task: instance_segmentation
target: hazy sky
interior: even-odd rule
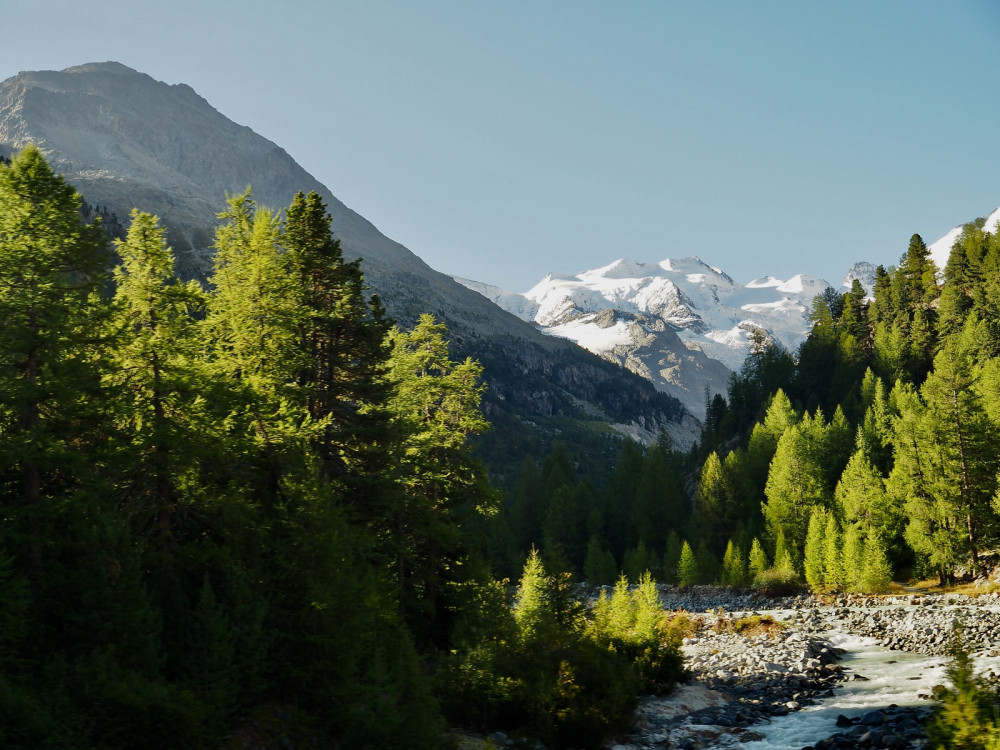
[[[744,283],[756,276],[807,273],[838,284],[854,260],[895,264],[915,231],[929,243],[959,223],[988,214],[1000,204],[1000,91],[1000,4],[999,0],[712,1],[462,0],[241,0],[0,0],[0,80],[24,70],[55,69],[113,59],[169,83],[187,83],[224,114],[279,144],[344,202],[439,270],[524,292],[549,271],[573,273],[626,257],[646,262],[695,254]]]

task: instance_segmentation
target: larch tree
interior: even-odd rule
[[[864,434],[859,431],[859,446],[848,463],[835,490],[835,498],[841,514],[847,523],[859,523],[866,533],[874,530],[885,538],[893,538],[901,532],[903,519],[901,506],[893,502],[891,496],[886,493],[884,480],[868,457],[868,450],[864,443]]]
[[[749,554],[749,575],[752,581],[756,581],[770,566],[766,553],[758,538],[754,537]]]
[[[823,582],[826,589],[833,590],[843,589],[845,585],[845,576],[842,556],[841,535],[840,525],[834,513],[830,513],[827,517],[826,527],[823,535],[824,577]]]
[[[848,591],[860,591],[862,584],[862,573],[864,561],[864,537],[857,525],[850,525],[845,528],[841,552],[844,588]]]
[[[990,504],[997,488],[996,478],[1000,464],[995,448],[1000,433],[987,416],[975,387],[978,374],[976,364],[978,344],[986,335],[974,315],[970,317],[961,333],[946,340],[934,361],[934,367],[921,389],[921,395],[926,405],[926,417],[933,425],[924,431],[923,453],[930,458],[929,487],[932,495],[951,511],[953,524],[962,531],[961,549],[970,560],[974,575],[980,571],[979,553],[997,539],[998,523]]]
[[[894,466],[886,482],[886,492],[893,502],[903,506],[906,519],[905,538],[910,547],[937,572],[942,581],[948,578],[958,561],[957,554],[960,530],[956,528],[952,512],[948,505],[934,494],[932,484],[933,463],[925,448],[932,439],[928,433],[936,427],[926,417],[926,407],[913,385],[898,383],[890,395],[895,413],[893,421]]]
[[[825,482],[825,470],[818,447],[810,437],[807,427],[813,423],[812,418],[790,428],[780,437],[765,487],[766,501],[762,509],[769,531],[773,537],[782,532],[789,541],[800,542],[805,538],[809,516],[815,505],[827,506],[829,491]]]
[[[99,356],[105,306],[98,297],[110,258],[103,233],[97,223],[86,225],[80,219],[81,198],[74,188],[52,169],[36,146],[28,146],[0,168],[0,419],[0,492],[8,521],[6,529],[28,541],[35,579],[41,576],[43,547],[53,542],[49,530],[59,514],[54,504],[69,498],[91,469],[100,433],[93,428],[103,420]]]
[[[222,222],[216,232],[214,272],[209,281],[214,288],[206,321],[213,348],[213,360],[218,373],[270,398],[287,398],[301,365],[302,354],[296,347],[295,328],[300,313],[299,287],[289,268],[288,259],[278,244],[280,223],[279,217],[269,209],[257,206],[248,189],[244,193],[228,198],[228,209],[218,215]]]
[[[806,581],[815,592],[821,590],[825,584],[825,560],[824,535],[828,521],[828,513],[823,507],[815,507],[810,516],[804,551],[804,570]]]
[[[138,520],[138,530],[164,554],[171,547],[176,514],[188,502],[183,485],[197,481],[189,476],[198,464],[195,448],[209,431],[204,389],[199,389],[195,364],[198,342],[193,314],[203,308],[204,296],[198,283],[180,284],[174,277],[174,258],[156,217],[134,209],[126,238],[115,243],[121,262],[115,271],[113,372],[108,376],[108,385],[118,401],[116,426],[127,441],[128,467],[121,473],[131,515]]]
[[[433,633],[436,616],[440,615],[439,597],[443,583],[456,575],[454,562],[464,556],[459,526],[471,513],[493,514],[498,500],[487,479],[485,468],[470,452],[466,441],[489,427],[479,408],[485,385],[481,380],[482,366],[470,359],[458,363],[450,359],[444,326],[425,314],[410,333],[394,329],[390,333],[391,352],[386,377],[392,389],[387,405],[398,441],[392,450],[398,486],[394,509],[387,515],[385,528],[380,530],[393,562],[393,574],[400,591],[400,604],[412,624],[417,616]]]
[[[683,540],[680,556],[678,563],[677,576],[679,587],[686,588],[699,582],[699,567],[693,550],[687,540]]]

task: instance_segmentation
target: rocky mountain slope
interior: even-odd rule
[[[519,465],[518,450],[544,452],[556,438],[586,451],[611,451],[606,436],[628,434],[648,441],[664,429],[679,446],[691,445],[699,425],[676,401],[655,390],[647,381],[566,341],[551,337],[430,267],[402,245],[382,235],[373,224],[344,205],[279,146],[225,117],[185,84],[168,85],[116,62],[86,64],[61,71],[22,72],[0,84],[0,154],[9,155],[31,141],[92,202],[124,218],[134,206],[158,215],[167,227],[182,276],[204,279],[211,267],[213,230],[227,193],[238,193],[251,184],[258,203],[275,208],[287,207],[296,191],[315,191],[323,196],[347,257],[362,257],[367,284],[381,296],[391,315],[405,326],[428,311],[448,324],[454,356],[472,356],[483,362],[489,387],[485,410],[500,429],[521,435],[520,446],[497,464]]]

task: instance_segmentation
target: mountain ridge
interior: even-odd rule
[[[709,265],[696,256],[646,263],[622,257],[605,266],[575,274],[551,273],[522,295],[480,283],[458,280],[550,335],[567,339],[650,380],[660,390],[680,399],[690,412],[703,416],[707,394],[726,393],[731,372],[739,369],[754,342],[762,337],[794,351],[809,333],[808,314],[815,296],[831,286],[825,281],[801,274],[784,281],[766,275],[741,286],[720,268]]]
[[[640,380],[566,342],[558,342],[435,270],[402,245],[380,233],[373,223],[347,207],[278,145],[223,116],[188,85],[164,83],[119,63],[87,63],[60,71],[23,72],[0,83],[0,147],[9,154],[33,142],[86,198],[126,218],[133,206],[160,216],[177,257],[178,275],[205,280],[211,270],[213,232],[226,194],[240,193],[250,184],[257,203],[281,210],[298,191],[316,191],[326,203],[346,258],[361,257],[366,282],[382,299],[392,317],[405,326],[412,325],[422,312],[430,313],[447,324],[454,357],[475,356],[483,363],[489,387],[483,409],[494,418],[540,431],[550,443],[573,425],[600,424],[610,432],[644,437],[647,442],[662,430],[679,446],[688,446],[697,438],[698,424],[681,406]]]

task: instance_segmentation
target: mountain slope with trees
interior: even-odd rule
[[[1000,463],[995,452],[1000,440],[1000,287],[1000,241],[981,219],[965,225],[955,238],[946,269],[939,273],[922,238],[914,234],[896,268],[877,267],[872,295],[856,280],[844,294],[828,290],[813,300],[810,334],[795,354],[760,339],[724,395],[709,400],[702,440],[688,453],[669,446],[624,446],[608,479],[594,483],[577,473],[569,454],[559,449],[541,461],[528,460],[499,515],[491,521],[489,549],[499,569],[508,571],[534,545],[548,562],[593,583],[612,583],[619,570],[635,576],[648,568],[663,580],[684,584],[711,582],[781,591],[806,584],[818,591],[881,591],[894,579],[934,577],[948,583],[962,576],[982,576],[996,565],[995,551],[1000,540]]]
[[[811,333],[794,358],[772,351],[751,358],[730,386],[728,400],[721,400],[700,447],[701,455],[714,448],[727,456],[721,483],[729,489],[727,502],[761,507],[751,523],[775,557],[788,549],[792,572],[817,589],[879,590],[894,576],[933,575],[944,581],[987,572],[981,556],[1000,542],[1000,491],[996,447],[1000,442],[1000,410],[996,374],[1000,365],[1000,310],[997,305],[1000,277],[1000,241],[982,219],[966,224],[954,239],[946,268],[937,269],[921,236],[913,235],[896,268],[877,268],[873,299],[857,284],[845,294],[828,293],[815,298]],[[703,467],[698,494],[719,483],[710,459]]]
[[[432,268],[400,244],[382,235],[372,223],[348,208],[277,145],[223,116],[188,86],[164,84],[118,63],[85,64],[62,71],[25,72],[0,83],[0,155],[9,156],[30,142],[38,146],[53,166],[107,215],[123,222],[135,205],[160,217],[169,244],[175,248],[177,274],[184,279],[206,281],[212,272],[220,196],[241,194],[251,185],[256,204],[276,210],[289,205],[297,191],[319,194],[331,215],[334,233],[347,260],[361,259],[366,285],[383,300],[388,315],[403,327],[413,327],[425,312],[448,326],[450,347],[459,358],[473,356],[482,364],[487,385],[483,407],[495,425],[494,434],[528,439],[483,440],[481,448],[497,478],[508,481],[527,453],[550,451],[557,439],[565,441],[590,465],[605,463],[625,434],[650,442],[664,429],[678,445],[689,446],[697,436],[698,424],[675,399],[657,392],[648,382],[565,341],[553,340]]]
[[[116,241],[113,272],[108,237],[72,186],[31,145],[0,165],[0,599],[0,743],[6,748],[218,748],[227,742],[264,747],[440,748],[451,745],[444,723],[529,734],[556,747],[592,747],[629,720],[640,690],[663,690],[683,675],[678,639],[647,576],[633,596],[626,588],[588,615],[570,592],[568,578],[529,554],[514,598],[477,553],[476,522],[496,514],[499,498],[468,440],[489,427],[480,410],[484,389],[478,362],[452,360],[444,326],[425,314],[409,331],[390,325],[378,296],[366,298],[360,262],[345,259],[320,195],[298,193],[282,215],[259,206],[249,191],[230,196],[214,241],[216,251],[209,286],[177,278],[166,232],[153,215],[134,209],[125,238]]]

